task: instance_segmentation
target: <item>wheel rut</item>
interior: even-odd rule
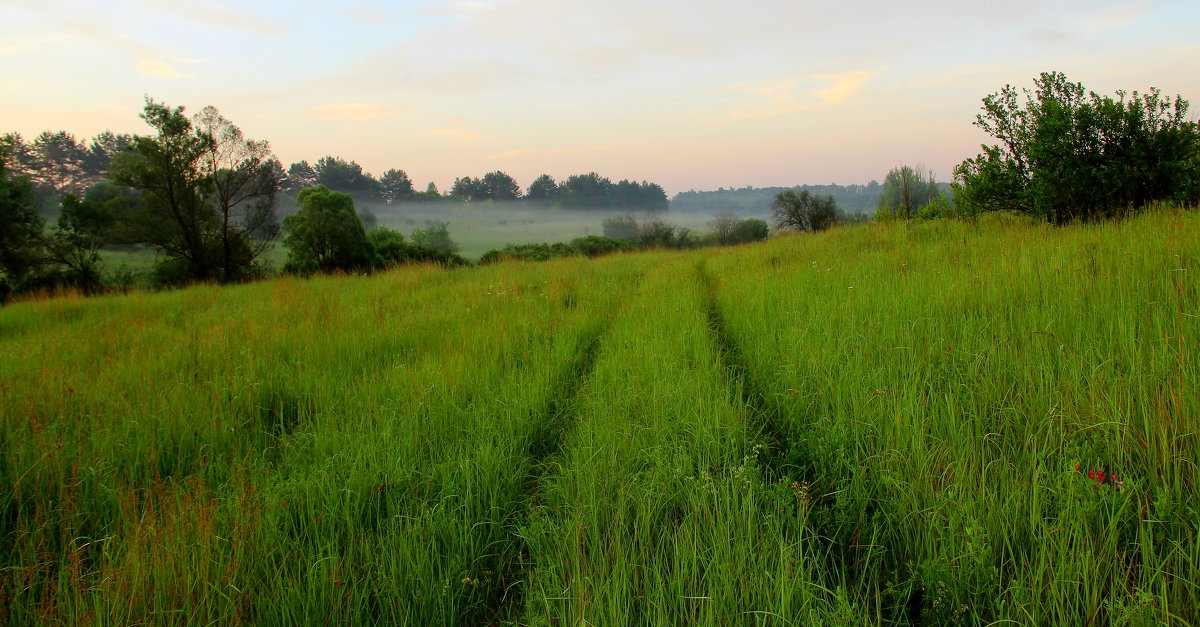
[[[758,457],[766,478],[770,481],[777,481],[795,476],[803,471],[805,465],[797,457],[793,444],[795,440],[791,428],[782,419],[783,413],[755,380],[745,354],[732,338],[717,297],[719,280],[713,274],[703,258],[697,264],[697,274],[704,289],[704,301],[702,306],[721,361],[726,387],[739,397],[748,414],[749,427],[758,432],[761,446]]]
[[[505,573],[502,585],[497,586],[488,603],[478,611],[464,617],[465,623],[486,625],[507,624],[516,621],[524,609],[523,604],[528,576],[534,567],[527,544],[517,531],[525,524],[544,483],[553,471],[549,461],[560,454],[576,417],[576,401],[593,372],[600,348],[619,311],[614,312],[583,335],[576,356],[551,385],[556,389],[531,435],[527,457],[529,471],[524,479],[525,485],[523,502],[515,503],[512,511],[517,513],[505,521],[505,526],[512,530],[513,543],[497,561],[496,573]]]

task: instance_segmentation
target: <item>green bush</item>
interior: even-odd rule
[[[1062,73],[1052,72],[1035,79],[1035,91],[1023,90],[1025,104],[1020,104],[1018,91],[1011,85],[983,99],[984,111],[974,123],[1000,141],[956,167],[956,201],[969,212],[1010,209],[1036,215],[1060,224],[1074,220],[1115,217],[1156,202],[1171,201],[1194,204],[1200,201],[1200,132],[1195,122],[1187,121],[1188,102],[1179,97],[1165,99],[1156,88],[1145,94],[1118,92],[1116,98],[1085,91],[1080,83],[1070,83]]]
[[[735,243],[743,243],[761,241],[766,240],[769,235],[769,226],[765,220],[754,218],[742,220],[734,227],[733,235]]]
[[[353,198],[349,195],[319,186],[300,191],[297,200],[301,208],[296,214],[284,219],[283,228],[286,235],[283,243],[289,250],[289,256],[285,269],[304,274],[315,272],[350,271],[369,267],[372,262],[372,254],[361,221],[355,212]]]
[[[609,238],[603,236],[592,235],[572,240],[571,244],[579,253],[589,257],[596,257],[616,252],[632,250],[634,248],[631,242],[627,240]]]

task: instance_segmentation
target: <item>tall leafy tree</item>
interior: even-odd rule
[[[641,205],[641,195],[642,189],[636,182],[623,179],[611,187],[610,195],[613,206],[623,209],[632,209]]]
[[[297,198],[301,210],[283,220],[284,246],[289,249],[288,269],[300,273],[346,271],[370,267],[372,256],[363,226],[355,210],[352,196],[319,185],[301,191]]]
[[[205,163],[213,149],[211,136],[194,132],[191,120],[185,115],[183,107],[172,108],[148,98],[141,117],[155,131],[155,135],[134,137],[129,150],[115,155],[109,174],[116,183],[144,191],[139,210],[123,217],[133,239],[155,246],[178,266],[176,274],[179,280],[201,280],[218,278],[220,267],[220,216],[206,196],[211,182]]]
[[[81,199],[69,193],[61,201],[61,212],[57,222],[43,238],[49,260],[64,267],[64,280],[88,291],[97,289],[101,286],[100,265],[100,250],[108,242],[116,220],[111,205],[93,200]]]
[[[499,201],[516,200],[521,196],[521,188],[515,179],[511,176],[501,171],[496,171],[485,174],[482,178],[481,182],[484,192],[485,198]]]
[[[270,154],[268,144],[246,139],[239,128],[210,106],[189,120],[182,107],[173,108],[148,98],[141,117],[156,131],[155,135],[133,137],[128,150],[115,154],[108,173],[114,182],[140,191],[137,209],[118,212],[120,240],[151,244],[167,257],[158,267],[163,278],[170,281],[206,280],[237,281],[248,275],[255,259],[265,252],[276,229],[275,207],[281,168]]]
[[[317,173],[307,161],[304,160],[290,165],[287,172],[287,183],[285,189],[288,191],[297,191],[317,185]]]
[[[29,174],[28,169],[32,158],[29,145],[20,133],[6,133],[0,137],[0,168],[7,176],[16,177],[24,177],[28,180]]]
[[[114,155],[126,150],[132,141],[132,136],[127,134],[116,134],[107,130],[92,138],[87,148],[86,169],[89,175],[98,182],[106,176]]]
[[[548,174],[542,174],[531,183],[527,190],[525,197],[529,201],[545,203],[553,202],[557,195],[558,191],[558,186],[553,177]]]
[[[600,208],[612,206],[612,193],[613,183],[608,179],[594,172],[581,175],[572,175],[560,185],[559,194],[560,200],[563,206],[575,208]]]
[[[39,200],[34,185],[27,179],[8,168],[13,162],[13,152],[20,137],[9,135],[0,139],[0,303],[5,301],[9,292],[22,286],[41,261],[42,256],[39,239],[44,223],[37,210]]]
[[[391,204],[411,199],[414,193],[413,183],[405,171],[397,169],[388,169],[379,179],[381,199],[387,204]]]
[[[193,118],[196,134],[205,139],[206,152],[199,164],[208,180],[207,196],[219,215],[220,264],[220,277],[224,282],[243,279],[254,261],[268,250],[276,234],[278,222],[276,215],[279,166],[271,153],[268,142],[246,139],[240,128],[220,114],[216,107],[206,106]]]
[[[29,147],[31,181],[45,194],[68,193],[79,194],[96,181],[96,176],[87,169],[89,153],[87,147],[71,134],[64,131],[53,132],[46,131],[38,135]]]
[[[638,185],[639,189],[638,201],[641,207],[647,210],[664,211],[668,209],[669,203],[665,190],[659,184],[643,181]]]
[[[487,190],[482,180],[477,178],[468,177],[464,177],[456,178],[452,185],[450,192],[452,196],[456,197],[469,202],[483,200],[487,199]]]
[[[816,196],[805,189],[798,193],[794,190],[784,190],[776,195],[773,205],[773,215],[777,228],[807,231],[820,231],[831,227],[837,220],[837,206],[833,196]]]
[[[318,160],[312,167],[316,174],[316,184],[325,186],[330,189],[354,195],[374,195],[379,193],[379,182],[365,172],[361,166],[353,161],[348,161],[340,157],[332,156],[325,156]]]
[[[901,165],[889,171],[883,183],[883,189],[880,195],[878,209],[884,212],[906,219],[912,218],[919,209],[926,206],[944,194],[933,173],[921,166],[914,167],[906,165]]]

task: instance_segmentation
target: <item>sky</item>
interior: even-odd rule
[[[67,130],[82,139],[103,131],[149,133],[138,117],[146,97],[195,112],[211,104],[252,138],[267,140],[283,164],[333,155],[356,161],[376,176],[391,167],[405,170],[420,189],[432,181],[445,191],[454,179],[503,169],[524,186],[544,172],[558,178],[594,171],[606,177],[658,182],[671,194],[684,190],[870,182],[901,163],[927,166],[942,180],[990,138],[972,125],[983,97],[1009,84],[1027,88],[1041,71],[1058,71],[1100,94],[1157,88],[1197,103],[1189,118],[1200,112],[1200,6],[1196,0],[821,1],[773,0],[658,2],[650,0],[517,0],[362,2],[175,2],[167,0],[0,0],[0,132],[19,132],[30,140],[43,130]]]

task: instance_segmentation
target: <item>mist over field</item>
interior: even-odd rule
[[[355,196],[355,205],[366,226],[384,226],[404,233],[445,222],[464,256],[475,260],[488,250],[519,244],[566,242],[579,237],[603,234],[603,221],[610,217],[631,216],[640,221],[660,220],[702,236],[712,233],[712,219],[723,214],[732,214],[744,218],[772,219],[772,202],[779,192],[786,189],[805,190],[833,196],[840,210],[850,216],[870,216],[876,210],[883,187],[877,180],[864,185],[798,185],[791,187],[691,190],[671,196],[666,210],[639,210],[612,206],[583,209],[573,209],[523,201],[442,202],[434,203],[401,201],[389,204],[373,196]],[[291,197],[283,196],[279,211],[282,216],[293,214],[298,208]]]
[[[707,217],[702,215],[681,214],[670,211],[660,212],[624,211],[617,209],[602,209],[580,210],[533,207],[523,203],[501,203],[478,206],[461,204],[433,207],[419,203],[406,203],[369,210],[376,216],[377,224],[405,232],[441,222],[448,222],[451,235],[460,246],[460,253],[469,258],[477,258],[486,251],[517,244],[565,242],[581,237],[603,234],[602,221],[607,217],[630,215],[640,219],[659,218],[679,226],[699,231],[707,230]]]

